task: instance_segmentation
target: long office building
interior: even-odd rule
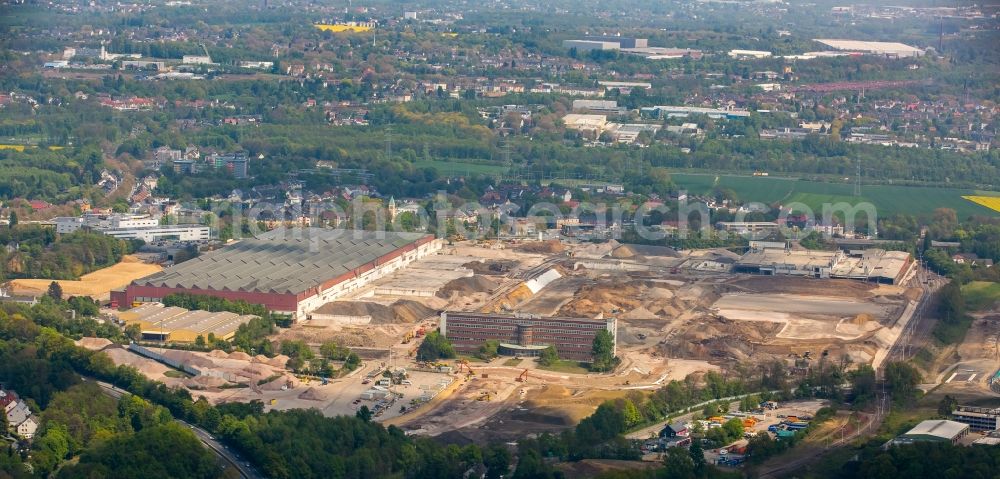
[[[592,361],[593,342],[598,331],[605,330],[609,331],[616,342],[616,318],[602,319],[567,318],[550,317],[546,318],[533,315],[505,315],[471,312],[441,312],[440,329],[443,335],[449,339],[458,352],[475,353],[487,340],[496,340],[500,342],[499,350],[501,354],[523,356],[537,356],[550,346],[554,346],[560,358],[581,361]]]
[[[729,119],[735,119],[746,118],[750,116],[750,112],[746,110],[732,109],[722,109],[698,107],[680,106],[654,106],[640,108],[640,113],[656,118],[670,118],[674,117],[685,118],[691,115],[705,115],[711,118],[716,119],[724,118]]]
[[[967,406],[958,406],[958,408],[952,412],[953,420],[969,425],[972,430],[977,431],[991,431],[1000,429],[1000,408],[986,408]]]
[[[263,305],[273,312],[290,315],[297,320],[326,303],[396,271],[414,261],[441,250],[443,241],[430,235],[416,233],[370,232],[313,228],[291,230],[278,229],[205,254],[152,275],[134,281],[123,290],[112,291],[112,302],[122,306],[161,301],[163,297],[173,293],[186,293],[213,296]]]
[[[196,224],[160,225],[159,219],[143,215],[119,214],[106,215],[94,214],[85,214],[78,217],[57,217],[52,220],[58,234],[69,234],[81,229],[85,229],[121,239],[140,239],[148,243],[161,240],[196,241],[208,241],[212,235],[210,227]]]

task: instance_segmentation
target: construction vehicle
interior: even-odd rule
[[[479,397],[477,397],[477,401],[489,401],[491,400],[491,396],[489,391],[483,391]]]
[[[517,382],[526,382],[528,377],[528,370],[524,369],[516,379]]]
[[[407,344],[412,340],[414,336],[412,332],[407,332],[404,336],[402,342],[402,344]]]
[[[269,404],[272,406],[276,405],[278,401],[277,399],[272,398],[271,400],[270,398]]]
[[[416,335],[418,337],[423,337],[425,334],[425,328],[422,327],[417,330]]]
[[[458,361],[459,366],[457,371],[461,372],[466,371],[466,377],[470,377],[475,375],[475,373],[469,364],[468,360],[462,359]]]

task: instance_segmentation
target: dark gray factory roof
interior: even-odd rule
[[[165,269],[159,273],[134,281],[134,285],[194,289],[268,292],[284,294],[298,294],[428,236],[420,233],[369,232],[312,228],[291,230],[274,230],[204,254],[196,258]]]

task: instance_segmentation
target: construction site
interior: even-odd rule
[[[128,350],[108,351],[116,362],[134,364],[146,374],[174,385],[182,385],[213,402],[263,400],[267,408],[314,407],[329,415],[351,414],[363,404],[378,412],[375,418],[415,434],[456,436],[462,440],[498,439],[569,428],[604,402],[637,391],[653,391],[671,380],[780,360],[792,374],[803,372],[818,360],[853,366],[864,364],[879,366],[904,330],[923,293],[905,268],[891,274],[894,283],[801,275],[748,274],[733,271],[743,255],[722,249],[676,251],[671,248],[605,243],[550,242],[456,242],[322,305],[272,338],[275,346],[283,340],[301,340],[316,350],[331,341],[357,352],[364,362],[359,370],[337,379],[300,378],[285,369],[282,359],[162,350],[155,354],[186,356],[170,359],[191,365],[198,373],[181,368],[172,373],[162,361]],[[422,336],[441,327],[446,338],[452,328],[442,324],[442,317],[464,317],[465,338],[500,338],[500,357],[487,361],[478,359],[471,344],[461,349],[459,359],[430,364],[415,360]],[[566,317],[566,342],[577,336],[587,351],[549,367],[540,366],[532,351],[547,346],[545,333],[524,326],[525,317],[558,329],[557,319]],[[571,320],[585,328],[612,328],[619,365],[611,373],[593,373],[586,370],[592,336],[572,331]],[[467,334],[479,317],[490,319],[477,335]],[[912,262],[900,258],[900,267],[912,267]],[[507,326],[521,328],[516,335]]]

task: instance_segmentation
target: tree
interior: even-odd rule
[[[445,336],[441,335],[439,331],[432,331],[426,335],[424,340],[418,349],[417,358],[422,361],[432,361],[445,358],[454,358],[456,355],[454,348]]]
[[[688,451],[694,465],[694,471],[696,475],[701,476],[705,470],[707,463],[704,455],[704,451],[701,444],[701,441],[697,439],[693,439]]]
[[[204,336],[200,334],[198,336],[197,334],[195,341],[195,345],[199,347],[203,347],[206,345],[206,341]]]
[[[866,364],[861,366],[856,370],[848,374],[852,386],[853,402],[855,407],[860,407],[875,397],[876,380],[875,371],[871,366]]]
[[[905,402],[914,398],[917,392],[916,385],[921,381],[921,376],[918,370],[909,364],[901,362],[890,362],[886,367],[885,375],[887,383],[893,394],[893,399],[897,401]]]
[[[12,211],[9,213],[8,224],[8,228],[12,230],[17,226],[19,220],[17,215],[16,212]]]
[[[553,346],[549,346],[549,347],[543,350],[542,351],[539,356],[538,363],[543,366],[551,366],[557,363],[560,359],[557,351]]]
[[[134,434],[120,434],[115,436],[82,455],[78,464],[66,467],[60,471],[59,478],[122,477],[159,477],[216,478],[222,475],[217,459],[201,442],[193,432],[175,422],[147,428]]]
[[[365,422],[370,422],[372,418],[372,413],[370,409],[366,405],[362,405],[356,412],[355,417]]]
[[[614,356],[614,338],[610,332],[602,329],[595,336],[592,347],[593,361],[591,368],[596,371],[604,372],[612,370],[615,366],[616,360]]]
[[[629,399],[623,399],[622,412],[624,418],[625,426],[630,428],[637,425],[642,422],[643,417],[633,401]]]
[[[689,453],[682,448],[669,448],[666,453],[663,460],[664,468],[664,473],[663,477],[667,479],[693,479],[696,477],[695,472],[695,464]]]
[[[58,282],[52,281],[48,287],[47,294],[50,297],[56,300],[61,301],[62,299],[63,291],[61,287]]]
[[[483,453],[483,464],[487,467],[486,479],[498,479],[503,476],[507,475],[510,465],[512,456],[509,450],[504,446],[495,444],[486,449]]]
[[[938,415],[946,417],[950,417],[952,413],[958,406],[958,401],[953,397],[949,395],[945,395],[939,403],[937,409]]]
[[[141,326],[137,323],[132,323],[127,325],[124,329],[124,333],[126,337],[132,341],[138,341],[141,337]]]
[[[480,358],[488,360],[498,356],[498,351],[500,342],[497,340],[487,340],[480,348],[478,354]]]

